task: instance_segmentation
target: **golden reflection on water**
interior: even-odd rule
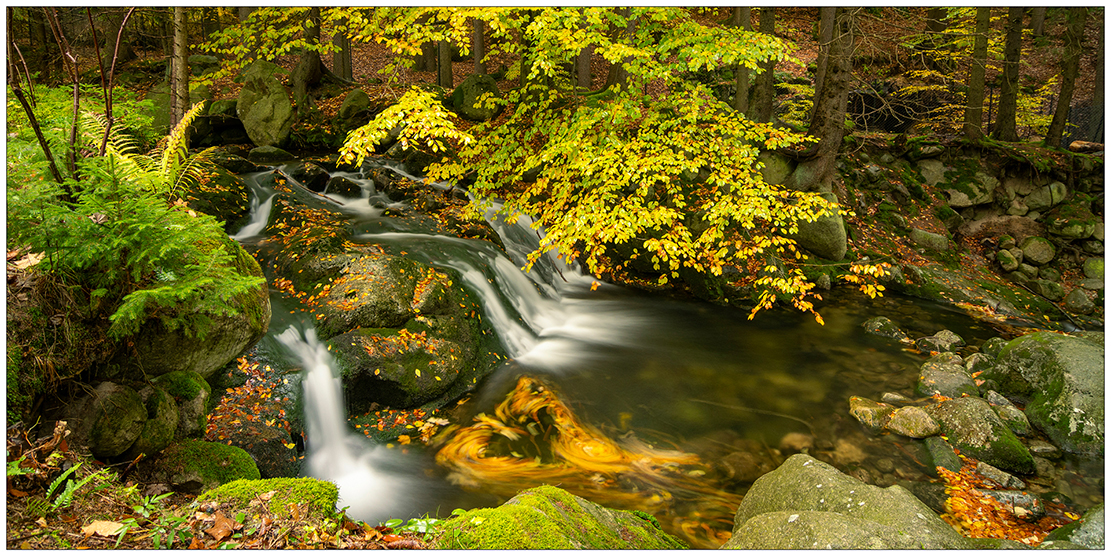
[[[741,499],[740,495],[722,490],[707,482],[709,468],[694,454],[655,448],[628,433],[618,440],[607,437],[601,430],[580,421],[549,384],[536,377],[521,376],[514,389],[496,409],[494,416],[479,414],[472,426],[462,428],[457,425],[445,430],[438,441],[446,442],[436,455],[437,463],[450,471],[449,480],[468,489],[481,490],[509,498],[523,489],[548,483],[608,507],[645,511],[655,515],[667,532],[679,536],[695,548],[716,548],[730,538],[734,514]]]

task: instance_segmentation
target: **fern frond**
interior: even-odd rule
[[[179,177],[184,163],[188,158],[189,129],[195,119],[205,107],[205,101],[201,101],[191,108],[171,131],[167,138],[166,144],[161,154],[160,176],[168,189],[167,193],[173,193],[175,188],[179,181]]]
[[[210,156],[216,149],[216,147],[210,147],[185,159],[184,163],[176,180],[172,185],[172,189],[176,191],[179,187],[183,189],[188,185],[194,183],[199,180],[202,171],[212,167],[214,163],[211,162]]]

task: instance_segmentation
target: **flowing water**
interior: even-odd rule
[[[826,321],[824,327],[805,314],[770,310],[749,321],[745,310],[649,295],[602,283],[549,254],[524,274],[525,255],[536,247],[538,234],[524,215],[513,225],[487,214],[506,247],[507,255],[488,242],[435,235],[407,228],[401,220],[382,215],[391,202],[358,174],[343,174],[365,188],[361,199],[337,199],[336,212],[354,223],[359,232],[351,241],[372,244],[456,273],[482,301],[483,311],[511,359],[478,385],[467,414],[489,413],[510,394],[520,376],[536,377],[559,392],[560,400],[582,422],[610,437],[649,440],[657,446],[701,454],[705,460],[756,447],[774,459],[782,438],[794,432],[816,436],[815,451],[824,449],[845,460],[844,467],[884,485],[899,479],[925,480],[922,450],[903,437],[867,435],[848,413],[848,398],[853,395],[879,399],[885,391],[911,396],[923,359],[897,343],[865,334],[860,324],[872,316],[886,315],[914,338],[948,328],[975,346],[999,332],[947,306],[895,296],[874,300],[840,292],[818,307]],[[273,334],[304,366],[307,427],[306,474],[337,482],[350,515],[368,521],[448,513],[455,507],[495,506],[505,499],[488,489],[463,489],[451,483],[448,471],[434,461],[434,452],[411,444],[406,454],[372,445],[348,428],[339,383],[325,349],[305,323],[290,319],[285,310],[274,309]],[[252,181],[253,217],[234,238],[250,243],[262,232],[273,193]],[[1101,491],[1102,472],[1078,473],[1076,492]],[[713,486],[741,494],[747,485],[719,481]],[[590,497],[604,505],[611,498],[600,488]],[[274,306],[283,308],[290,301],[274,292]],[[520,489],[537,484],[521,478]]]

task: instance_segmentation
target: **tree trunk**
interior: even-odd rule
[[[837,154],[840,149],[843,137],[849,85],[852,71],[852,56],[854,37],[855,15],[860,8],[836,8],[833,39],[830,43],[825,76],[821,96],[816,97],[808,134],[819,140],[807,159],[800,163],[785,185],[790,188],[801,191],[831,192]]]
[[[485,25],[483,20],[479,19],[475,19],[473,23],[473,32],[472,45],[474,65],[474,73],[477,75],[486,75],[488,72],[485,60],[485,41],[484,37],[485,31]]]
[[[775,95],[774,88],[774,70],[776,62],[772,60],[759,64],[762,71],[755,77],[755,88],[751,105],[752,113],[750,119],[759,122],[771,122],[773,111],[773,103]],[[759,32],[774,36],[775,19],[774,8],[766,6],[760,9],[759,22]]]
[[[239,22],[243,24],[257,8],[253,7],[241,7],[243,6],[237,8],[237,14]],[[248,61],[255,59],[257,55],[256,49],[252,47],[246,59]]]
[[[1088,9],[1084,7],[1070,7],[1068,14],[1068,26],[1063,37],[1064,49],[1062,68],[1062,80],[1057,104],[1051,124],[1045,138],[1045,146],[1055,148],[1061,146],[1062,137],[1068,117],[1076,79],[1079,72],[1079,65],[1084,29]]]
[[[15,36],[12,29],[13,7],[7,7],[7,58],[8,70],[7,74],[8,84],[13,94],[17,98],[25,112],[32,128],[42,149],[52,175],[56,182],[62,185],[65,201],[73,203],[75,199],[72,191],[63,179],[49,146],[48,142],[43,134],[34,112],[23,93],[18,71],[15,66],[17,57],[15,43]],[[30,12],[38,12],[33,7]]]
[[[819,34],[819,49],[816,62],[817,66],[815,79],[814,96],[815,100],[820,95],[826,71],[828,54],[834,35],[836,7],[821,7],[820,11]]]
[[[173,9],[173,54],[171,58],[171,113],[170,123],[171,129],[177,125],[188,110],[189,106],[189,76],[187,68],[188,48],[184,8],[176,5]]]
[[[438,41],[438,64],[437,81],[438,85],[446,89],[450,90],[454,88],[452,70],[451,47],[451,42],[446,39]]]
[[[323,65],[319,53],[313,50],[305,50],[290,77],[293,87],[294,100],[299,114],[303,114],[312,106],[312,101],[308,94],[308,88],[320,82],[323,75]],[[307,43],[319,45],[321,20],[319,7],[312,7],[303,30],[303,37]]]
[[[992,137],[998,140],[1014,142],[1018,140],[1016,125],[1017,96],[1019,87],[1019,66],[1021,54],[1023,11],[1023,7],[1010,7],[1008,11],[1008,18],[1004,52],[1004,64],[998,114],[994,131]]]
[[[352,51],[352,43],[345,30],[341,31],[336,31],[333,35],[333,44],[337,50],[333,52],[333,65],[332,70],[334,74],[342,79],[353,82]],[[341,28],[346,28],[346,20],[339,23]]]
[[[1043,7],[1031,8],[1031,24],[1032,34],[1036,37],[1044,36],[1044,26],[1047,8]]]
[[[592,84],[591,61],[595,46],[593,44],[582,49],[576,58],[576,86],[590,91]]]
[[[738,65],[735,70],[736,80],[733,108],[737,111],[743,114],[747,114],[749,101],[749,69],[742,65]],[[751,31],[751,7],[734,7],[731,23],[734,27],[739,27],[746,31]]]
[[[629,74],[625,65],[629,59],[625,58],[622,62],[611,65],[610,71],[607,77],[606,87],[614,87],[623,88],[627,87]],[[622,31],[618,31],[619,41],[624,40],[635,32],[636,24],[635,19],[631,18],[631,9],[627,7],[618,9],[619,14],[626,19],[626,28]]]
[[[945,20],[947,10],[943,7],[930,7],[927,12],[927,30],[931,37],[925,45],[931,49],[935,49],[945,44],[945,40],[942,35],[947,29],[949,24]],[[952,63],[933,55],[927,55],[929,66],[936,71],[944,73],[952,73],[954,70]]]
[[[202,15],[201,19],[202,25],[202,33],[206,38],[212,35],[219,30],[219,21],[217,8],[210,6],[204,6],[202,9]]]
[[[965,113],[964,132],[969,141],[980,141],[985,135],[983,131],[983,108],[988,39],[988,33],[990,29],[990,7],[979,7],[976,13],[975,34],[973,50],[973,58],[970,69]]]
[[[1104,46],[1104,25],[1099,25],[1096,51],[1094,88],[1092,100],[1092,112],[1088,123],[1087,136],[1088,140],[1102,143],[1104,139],[1103,129],[1104,125],[1104,65],[1105,61]],[[1103,8],[1096,8],[1096,15],[1102,22],[1104,17]]]

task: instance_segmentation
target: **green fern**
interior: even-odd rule
[[[209,150],[190,155],[187,130],[204,106],[196,105],[171,132],[161,148],[148,155],[138,153],[134,141],[113,129],[109,134],[104,156],[86,158],[79,164],[83,177],[74,207],[60,201],[61,188],[43,182],[8,192],[9,232],[14,241],[47,254],[45,269],[93,291],[93,307],[111,307],[109,335],[118,338],[133,334],[154,315],[169,329],[183,329],[187,335],[203,337],[215,317],[236,314],[231,299],[256,289],[264,279],[238,274],[233,244],[214,217],[190,211],[180,198],[207,166]],[[86,114],[84,127],[86,141],[99,148],[107,124],[102,116]]]

